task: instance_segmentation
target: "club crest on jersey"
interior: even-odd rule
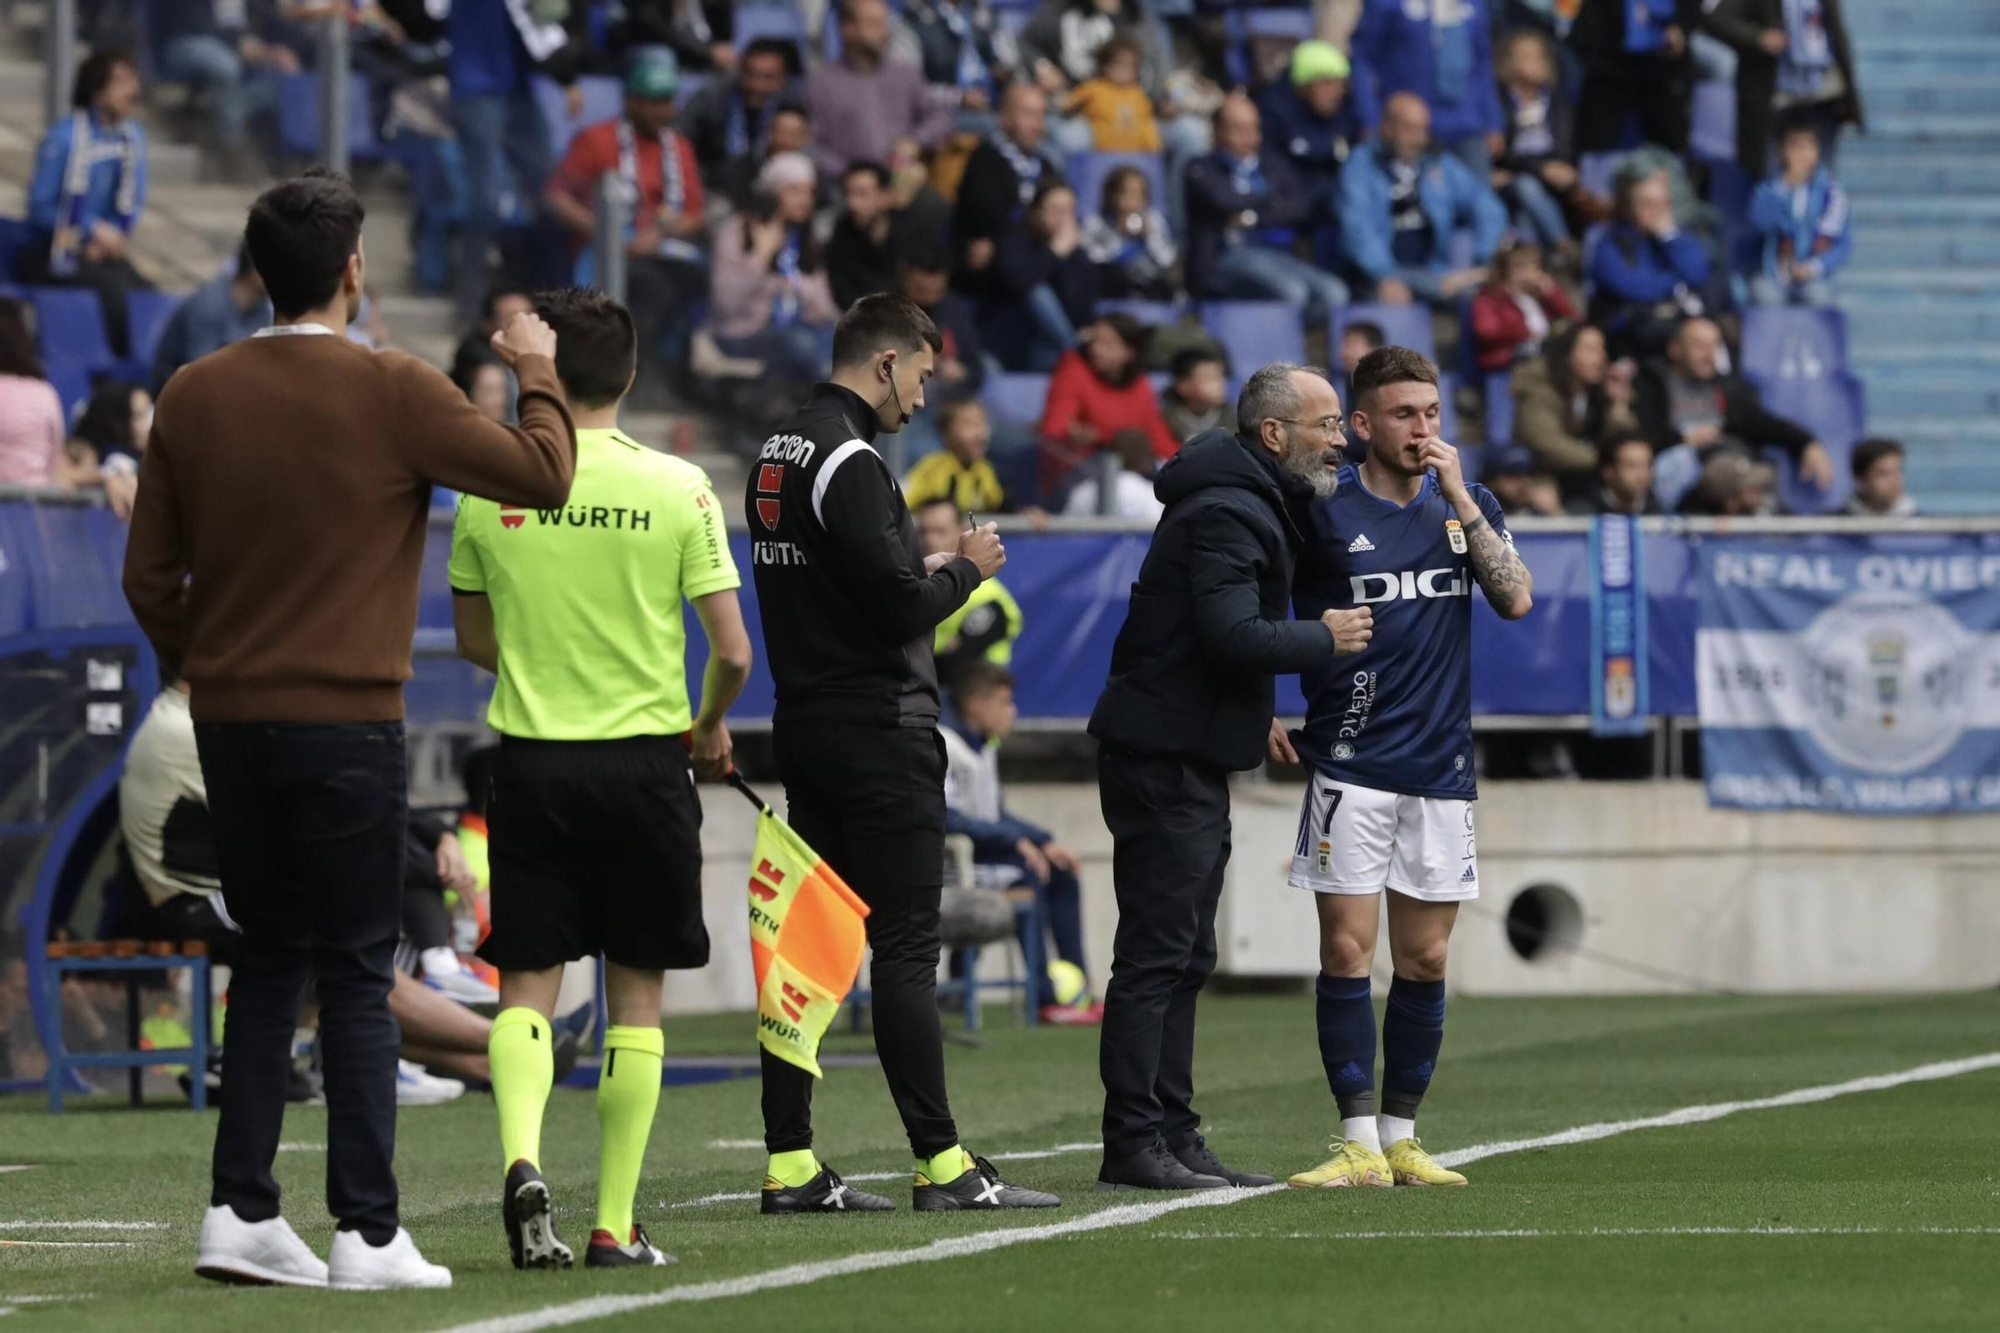
[[[1342,742],[1333,746],[1332,757],[1336,760],[1348,760],[1354,758],[1354,748],[1350,743]]]
[[[780,515],[780,497],[785,466],[781,464],[764,463],[759,465],[756,489],[755,509],[760,520],[769,531],[778,530]]]
[[[1330,840],[1323,838],[1318,840],[1316,854],[1316,864],[1318,871],[1321,875],[1327,875],[1331,872],[1332,848]]]
[[[499,519],[503,528],[511,530],[519,528],[525,523],[526,511],[518,507],[502,505],[499,509]]]
[[[1446,519],[1445,526],[1449,547],[1454,554],[1466,554],[1468,549],[1467,540],[1460,521],[1456,518]]]

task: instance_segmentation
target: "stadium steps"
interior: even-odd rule
[[[2000,3],[1995,0],[1877,0],[1846,8],[1870,130],[1842,143],[1838,171],[1854,202],[1855,254],[1839,285],[1849,321],[1851,367],[1869,386],[1869,433],[1901,439],[1907,448],[1907,479],[1922,511],[1943,515],[2000,511],[2000,79]]]

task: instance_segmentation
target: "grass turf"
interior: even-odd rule
[[[829,1328],[1085,1326],[1319,1328],[1353,1313],[1419,1330],[1993,1329],[2000,1285],[2000,1167],[1993,1132],[2000,1069],[1474,1163],[1470,1190],[1284,1192],[950,1260],[599,1318],[589,1329],[752,1328],[783,1321]],[[757,1149],[716,1145],[758,1135],[755,1079],[666,1091],[648,1159],[638,1215],[681,1263],[667,1271],[522,1275],[508,1268],[496,1215],[500,1166],[491,1101],[477,1096],[401,1116],[399,1155],[406,1223],[429,1255],[455,1269],[454,1291],[363,1296],[214,1288],[189,1274],[214,1120],[178,1110],[88,1106],[52,1119],[30,1098],[0,1101],[0,1163],[34,1167],[0,1175],[0,1221],[152,1221],[164,1229],[131,1233],[5,1228],[0,1240],[127,1241],[131,1249],[0,1247],[0,1307],[19,1295],[78,1299],[17,1306],[24,1328],[174,1332],[223,1326],[428,1330],[600,1296],[638,1294],[863,1252],[900,1251],[985,1229],[1044,1225],[1154,1196],[1095,1194],[1092,1151],[1003,1164],[1008,1176],[1065,1194],[1062,1211],[986,1218],[910,1215],[763,1221],[752,1202],[670,1207],[714,1192],[755,1190],[762,1161]],[[1422,1120],[1428,1146],[1441,1150],[1791,1090],[1996,1050],[1993,994],[1975,996],[1454,1000],[1445,1055]],[[1243,997],[1205,1003],[1198,1075],[1211,1143],[1236,1163],[1282,1175],[1317,1162],[1334,1121],[1305,998]],[[975,1152],[1028,1151],[1093,1140],[1098,1117],[1094,1030],[1022,1030],[995,1014],[986,1050],[949,1049],[954,1108]],[[846,1174],[909,1169],[910,1159],[878,1071],[846,1068],[819,1089],[819,1150]],[[543,1161],[570,1241],[588,1237],[596,1164],[592,1097],[566,1091],[551,1105]],[[292,1222],[323,1253],[322,1154],[295,1150],[279,1158]],[[747,1017],[672,1021],[668,1047],[675,1053],[741,1053]],[[324,1111],[301,1108],[287,1118],[288,1141],[323,1143]],[[865,1051],[866,1039],[840,1036],[828,1048]],[[903,1180],[873,1186],[907,1203]]]

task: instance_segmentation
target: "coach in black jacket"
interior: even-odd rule
[[[1271,1178],[1232,1171],[1204,1146],[1191,1102],[1195,1001],[1216,960],[1215,916],[1230,848],[1228,772],[1255,767],[1263,757],[1274,710],[1273,678],[1364,647],[1370,635],[1370,611],[1328,612],[1320,622],[1294,622],[1287,615],[1300,529],[1290,510],[1332,490],[1343,444],[1339,397],[1318,370],[1278,362],[1255,372],[1239,396],[1237,435],[1210,430],[1162,467],[1155,492],[1167,508],[1155,532],[1113,651],[1111,674],[1088,727],[1100,747],[1100,805],[1114,840],[1114,876],[1120,916],[1101,1039],[1100,1066],[1105,1089],[1103,1186],[1180,1190],[1270,1184]]]

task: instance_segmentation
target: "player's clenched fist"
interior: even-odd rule
[[[1352,655],[1365,649],[1372,638],[1372,609],[1364,606],[1348,610],[1327,610],[1320,619],[1333,637],[1337,655]]]
[[[490,344],[495,353],[511,369],[521,357],[535,355],[554,359],[557,340],[555,332],[540,316],[529,310],[515,315],[504,328],[494,334]]]
[[[993,578],[1006,562],[1006,553],[997,531],[997,525],[989,523],[962,533],[959,553],[978,567],[982,580]]]

